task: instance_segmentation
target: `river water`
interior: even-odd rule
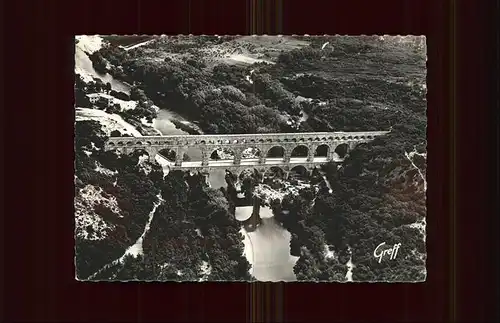
[[[95,70],[89,57],[84,50],[85,46],[78,46],[78,43],[75,49],[75,73],[79,74],[83,77],[85,81],[90,81],[93,77],[101,79],[105,83],[109,82],[113,90],[120,91],[130,94],[130,86],[116,80],[109,74],[100,74]],[[79,41],[84,43],[87,39],[83,39]]]
[[[290,256],[290,233],[286,230],[274,219],[272,211],[269,207],[261,207],[260,214],[262,221],[261,225],[257,227],[255,231],[248,232],[242,227],[241,231],[245,247],[244,254],[251,265],[250,273],[259,281],[291,281],[296,280],[293,270],[293,266],[298,258]],[[129,93],[131,87],[115,79],[109,74],[103,75],[96,72],[90,60],[84,50],[86,39],[82,39],[76,47],[75,56],[75,72],[80,74],[86,80],[91,80],[94,76],[105,82],[109,82],[114,90]],[[160,131],[163,135],[175,135],[188,134],[187,132],[176,127],[172,120],[182,121],[189,124],[183,117],[170,110],[161,109],[153,123],[153,127]],[[209,181],[212,188],[228,187],[225,178],[225,169],[210,172]],[[235,216],[240,221],[249,218],[252,212],[252,208],[237,208]],[[194,148],[188,149],[188,155],[195,160],[201,160],[201,150]]]
[[[290,255],[290,246],[291,234],[278,223],[275,219],[272,211],[268,206],[260,208],[260,215],[262,222],[254,231],[248,232],[243,228],[240,231],[245,239],[243,241],[245,246],[244,255],[252,266],[250,270],[251,275],[259,281],[295,281],[296,279],[293,268],[298,258]],[[236,218],[241,221],[248,219],[252,213],[253,207],[236,207]]]

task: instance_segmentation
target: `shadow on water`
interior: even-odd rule
[[[245,230],[245,228],[240,229],[244,239],[245,250],[244,255],[252,266],[250,272],[258,281],[295,281],[296,279],[293,268],[298,258],[290,255],[290,244],[291,234],[276,221],[273,215],[272,210],[268,207],[260,207],[260,225],[250,231]],[[238,214],[238,219],[250,219],[253,209],[252,205],[249,207],[237,207],[236,214]]]

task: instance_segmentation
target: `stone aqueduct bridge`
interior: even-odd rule
[[[150,160],[155,161],[158,155],[168,162],[171,169],[180,169],[206,171],[217,168],[225,168],[238,175],[242,170],[252,168],[263,170],[273,167],[278,167],[287,172],[297,166],[303,166],[307,169],[312,169],[316,165],[330,161],[340,161],[344,160],[335,152],[339,146],[344,145],[347,153],[359,144],[368,142],[379,136],[386,134],[390,131],[372,131],[368,132],[330,132],[296,133],[239,134],[193,135],[146,136],[136,137],[110,137],[105,146],[105,150],[117,150],[123,153],[127,154],[140,149],[148,153]],[[234,158],[230,160],[211,160],[210,156],[216,149],[230,149],[234,154]],[[201,152],[199,160],[183,161],[183,156],[195,147]],[[175,150],[175,162],[170,162],[158,152],[164,149]],[[259,157],[245,158],[242,153],[248,148],[258,149]],[[307,151],[307,156],[293,157],[294,150],[304,145]],[[269,157],[269,151],[275,147],[282,147],[282,157]],[[326,153],[319,157],[317,151],[321,145]]]

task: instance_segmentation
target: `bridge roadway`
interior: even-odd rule
[[[303,166],[307,169],[311,169],[316,165],[332,161],[340,161],[344,160],[336,151],[340,146],[344,146],[346,155],[359,144],[368,142],[379,136],[389,133],[389,131],[366,131],[364,132],[330,132],[296,133],[248,134],[184,135],[125,137],[110,137],[105,145],[105,150],[117,150],[125,154],[138,150],[146,151],[152,161],[157,161],[157,156],[167,162],[172,169],[180,169],[206,171],[217,168],[224,168],[237,172],[247,168],[268,169],[272,167],[279,167],[286,171],[297,166]],[[210,155],[217,149],[230,149],[234,154],[233,159],[217,160],[211,160]],[[198,148],[201,153],[201,160],[183,161],[184,155],[188,154],[189,148]],[[168,161],[159,151],[165,149],[175,151],[175,162]],[[259,155],[252,158],[245,158],[243,152],[249,148],[257,150]],[[270,150],[276,147],[282,147],[282,153],[279,158],[269,156]],[[293,155],[297,147],[303,147],[307,152],[307,156],[299,157]],[[318,156],[319,147],[324,147],[326,151],[326,156]]]
[[[186,170],[199,171],[204,173],[208,173],[212,170],[221,169],[226,169],[237,175],[239,175],[243,170],[250,169],[255,169],[263,173],[268,169],[275,167],[280,168],[286,174],[295,167],[302,166],[307,170],[311,170],[316,166],[328,162],[328,157],[314,157],[313,161],[307,161],[307,157],[292,157],[287,164],[282,158],[266,158],[265,164],[260,163],[260,158],[254,158],[242,159],[239,165],[234,164],[234,160],[218,160],[214,161],[210,160],[206,166],[202,166],[202,161],[183,161],[181,166],[176,166],[175,163],[169,160],[159,153],[158,153],[155,158],[160,161],[160,164],[168,166],[171,170],[179,169],[180,170]],[[332,161],[341,162],[345,159],[343,158],[336,158]]]

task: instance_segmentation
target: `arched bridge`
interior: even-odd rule
[[[116,150],[126,154],[139,150],[146,152],[151,160],[156,162],[158,157],[164,159],[171,169],[179,169],[209,171],[215,168],[224,168],[239,173],[240,169],[251,168],[269,168],[277,166],[287,171],[296,166],[303,166],[307,169],[312,169],[315,165],[333,161],[341,162],[349,152],[359,144],[368,142],[379,136],[386,134],[390,131],[371,131],[367,132],[330,132],[296,133],[237,134],[194,135],[143,136],[139,137],[110,137],[105,145],[105,150]]]

